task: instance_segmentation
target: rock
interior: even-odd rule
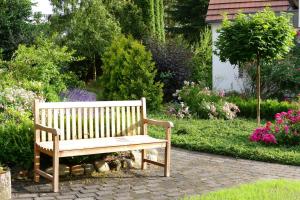
[[[85,174],[84,173],[84,167],[81,165],[75,165],[71,167],[71,174],[76,176],[81,175]]]
[[[124,169],[130,169],[130,167],[127,161],[126,162],[126,158],[123,158],[121,161],[121,167]]]
[[[28,178],[28,171],[26,170],[23,170],[19,171],[17,178],[19,180],[27,180]]]
[[[129,169],[133,168],[133,163],[134,161],[132,159],[126,158],[123,160],[122,167],[125,169]]]
[[[103,160],[99,160],[101,161],[96,161],[95,164],[96,170],[99,172],[106,172],[110,171],[110,167],[109,167],[108,163]]]
[[[137,150],[133,150],[132,152],[131,150],[131,157],[133,161],[132,164],[132,168],[140,169],[141,167],[141,151]]]
[[[9,169],[8,168],[4,171],[0,172],[0,198],[3,200],[7,200],[11,199],[11,173]]]
[[[120,170],[122,165],[121,164],[120,160],[116,159],[117,160],[114,160],[110,162],[110,166],[112,170],[119,171]]]
[[[66,165],[62,164],[60,164],[59,167],[59,176],[63,176],[71,174],[70,173],[70,167]],[[49,167],[44,171],[49,174],[53,174],[53,167]]]
[[[84,172],[86,175],[90,175],[91,173],[95,171],[94,165],[92,164],[85,164],[84,167]]]
[[[158,150],[156,149],[150,149],[146,150],[146,158],[153,161],[157,162],[158,160]]]

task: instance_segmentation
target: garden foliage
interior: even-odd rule
[[[121,36],[114,41],[104,54],[102,59],[103,63],[103,75],[99,78],[101,79],[104,91],[103,93],[106,99],[113,100],[118,100],[139,99],[146,96],[149,109],[158,109],[162,102],[163,95],[162,90],[163,84],[154,80],[156,73],[154,62],[152,60],[151,53],[146,50],[144,46],[137,41],[130,37],[128,38]]]

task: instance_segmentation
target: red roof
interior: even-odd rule
[[[223,14],[226,13],[229,19],[233,19],[237,13],[241,12],[246,13],[254,13],[258,11],[262,10],[266,7],[270,7],[273,11],[281,12],[279,11],[287,11],[289,7],[289,1],[287,0],[210,0],[206,18],[207,23],[208,22],[217,22],[222,20],[223,18]]]

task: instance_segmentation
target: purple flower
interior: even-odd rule
[[[82,89],[78,89],[74,88],[76,89],[71,89],[66,92],[61,94],[61,97],[64,101],[69,102],[87,101],[96,101],[96,94]]]

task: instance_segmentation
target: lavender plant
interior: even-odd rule
[[[71,102],[86,101],[96,101],[96,94],[82,89],[75,88],[73,89],[67,90],[66,92],[61,94],[61,99],[62,97],[63,101]]]

